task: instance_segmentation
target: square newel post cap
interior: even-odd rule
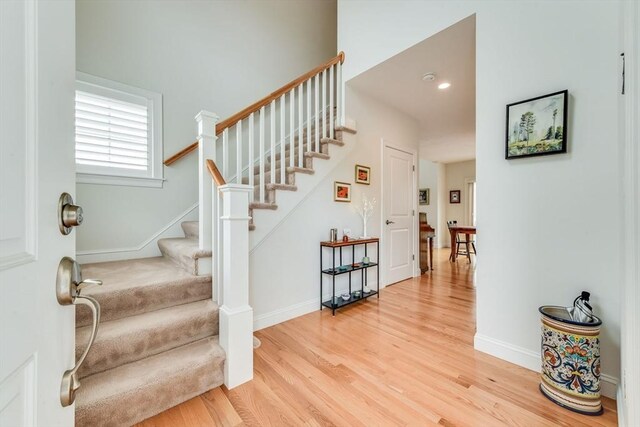
[[[202,110],[194,117],[198,125],[198,132],[199,138],[206,137],[215,137],[216,131],[216,125],[220,117],[214,113]]]
[[[195,117],[195,120],[198,122],[205,120],[212,120],[215,122],[219,121],[219,116],[216,114],[205,110],[201,110]]]
[[[245,192],[249,193],[254,191],[253,187],[250,186],[245,184],[239,184],[229,183],[218,187],[218,191],[222,193],[241,192]]]

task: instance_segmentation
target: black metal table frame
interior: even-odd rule
[[[360,243],[357,240],[350,244],[338,247],[339,251],[340,266],[343,266],[343,247],[351,246],[352,250],[351,265],[345,271],[336,270],[335,259],[336,246],[326,246],[320,245],[320,311],[325,307],[330,308],[334,317],[336,309],[367,298],[376,295],[379,299],[379,241]],[[376,244],[376,259],[375,263],[369,263],[366,265],[360,263],[361,267],[355,268],[351,267],[355,262],[355,247],[359,245],[364,245],[364,257],[368,256],[368,244]],[[337,275],[349,273],[349,289],[350,299],[346,301],[342,300],[334,301],[336,299],[335,290],[335,280]],[[362,270],[361,277],[361,296],[355,299],[352,294],[352,277],[351,272]],[[327,302],[323,302],[323,274],[328,274],[332,276],[332,296],[331,300]],[[368,286],[368,269],[376,266],[376,290],[364,295],[364,286]],[[332,251],[332,268],[328,270],[323,269],[323,248],[330,248]]]

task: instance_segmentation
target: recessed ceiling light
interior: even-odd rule
[[[450,87],[451,85],[451,84],[447,82],[444,82],[438,85],[439,90],[440,89],[446,89]]]
[[[425,73],[422,77],[422,80],[425,81],[431,81],[435,80],[436,74],[432,72],[427,72],[429,73]]]

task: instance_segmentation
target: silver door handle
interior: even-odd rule
[[[396,223],[394,221],[386,220],[386,225],[392,224]]]
[[[80,266],[74,259],[65,256],[60,263],[58,269],[56,289],[58,302],[62,305],[86,305],[92,310],[92,329],[88,344],[84,351],[72,369],[66,371],[63,375],[60,392],[60,400],[63,407],[73,404],[76,392],[80,386],[80,382],[77,376],[77,372],[84,361],[96,338],[100,319],[100,306],[97,300],[89,296],[81,296],[81,290],[90,285],[102,285],[102,281],[94,279],[90,279],[82,280],[82,275]]]

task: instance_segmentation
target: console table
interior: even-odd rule
[[[320,309],[326,307],[331,309],[334,316],[336,309],[340,308],[375,295],[379,298],[379,272],[376,268],[376,283],[375,290],[370,288],[370,292],[364,293],[364,287],[368,285],[368,269],[378,266],[379,260],[379,238],[369,238],[367,239],[362,239],[334,242],[326,241],[320,243]],[[364,245],[364,256],[368,256],[368,245],[376,244],[376,261],[363,264],[362,260],[356,261],[355,256],[355,252],[356,246]],[[348,274],[349,286],[349,299],[345,300],[340,296],[336,296],[336,277],[344,274]],[[325,274],[332,278],[332,293],[331,299],[323,302],[323,278]],[[360,271],[360,290],[352,291],[352,273]],[[332,260],[330,268],[324,268],[323,252],[331,250]],[[343,252],[351,252],[350,263],[344,264],[343,259]],[[336,249],[339,253],[339,263],[336,267]]]

